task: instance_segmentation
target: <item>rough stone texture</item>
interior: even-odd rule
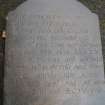
[[[6,17],[8,12],[14,9],[20,4],[26,0],[0,0],[0,34],[4,29],[5,31],[6,25]],[[4,43],[2,37],[1,39],[1,34],[0,36],[0,105],[3,105],[3,84],[4,70],[4,65],[5,67],[4,63],[4,59],[3,54],[4,56],[3,52],[4,48],[3,50]]]
[[[102,47],[104,62],[104,69],[105,67],[105,0],[78,0],[81,2],[85,5],[93,12],[97,14],[98,14],[100,22],[100,29],[101,33]],[[105,68],[104,71],[105,73]]]
[[[5,80],[5,101],[4,105],[105,105],[105,92],[103,88],[104,76],[103,62],[102,57],[100,35],[98,20],[98,17],[81,4],[73,0],[68,1],[64,0],[56,0],[56,2],[48,0],[31,0],[18,7],[15,11],[10,13],[9,16],[8,24],[7,28],[9,33],[8,38],[6,42],[6,64],[5,71],[6,69]]]

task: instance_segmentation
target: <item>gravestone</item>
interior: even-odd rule
[[[98,16],[90,11],[83,5],[79,2],[75,0],[28,0],[17,8],[16,10],[10,12],[8,15],[7,31],[8,35],[6,42],[6,60],[4,86],[4,105],[105,105],[105,97],[104,74],[104,70],[103,63],[101,42]]]

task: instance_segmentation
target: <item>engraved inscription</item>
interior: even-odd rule
[[[35,78],[38,76],[39,80],[43,81],[49,88],[53,88],[58,85],[56,84],[62,84],[57,86],[54,90],[57,91],[60,86],[65,87],[61,90],[64,91],[64,94],[75,95],[79,95],[82,91],[83,93],[92,94],[98,92],[98,89],[99,89],[100,92],[100,87],[95,90],[95,88],[91,88],[89,87],[94,87],[94,84],[89,85],[91,81],[97,78],[99,71],[98,69],[93,69],[92,72],[90,68],[90,67],[96,68],[97,65],[97,67],[103,66],[98,62],[102,60],[101,56],[97,56],[99,52],[97,51],[99,50],[96,43],[95,44],[90,42],[89,41],[89,36],[88,38],[89,34],[90,36],[89,29],[83,26],[87,23],[81,23],[81,24],[76,21],[72,17],[68,17],[53,15],[36,15],[32,14],[30,18],[33,18],[28,20],[29,16],[18,16],[14,22],[13,25],[15,30],[19,30],[17,31],[22,34],[21,30],[25,33],[23,35],[18,37],[15,36],[14,40],[12,40],[12,42],[21,43],[21,47],[19,48],[11,48],[9,53],[11,53],[11,49],[12,49],[12,53],[19,52],[21,56],[22,53],[22,55],[20,59],[24,59],[25,61],[24,66],[22,65],[17,65],[19,69],[19,67],[24,69],[25,67],[28,68],[33,71],[33,78]],[[38,94],[42,95],[48,93],[48,89],[46,92],[46,86],[42,86],[42,89],[40,86],[39,90]],[[21,25],[21,28],[17,28],[15,24]],[[27,67],[28,62],[31,62],[30,66]],[[47,83],[47,81],[48,80],[51,82]],[[25,40],[22,38],[25,37]],[[19,51],[22,49],[22,52]],[[91,62],[92,62],[92,66],[91,67]],[[79,17],[74,17],[77,18]],[[27,47],[28,44],[28,49]],[[18,55],[17,58],[19,57]],[[45,91],[44,93],[42,92]]]

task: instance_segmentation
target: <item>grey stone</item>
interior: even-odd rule
[[[99,20],[97,15],[93,13],[80,3],[75,0],[29,0],[24,3],[15,10],[8,14],[8,23],[7,25],[8,37],[6,41],[6,56],[5,79],[5,94],[4,105],[105,105],[105,101],[104,70],[102,52],[99,24]]]

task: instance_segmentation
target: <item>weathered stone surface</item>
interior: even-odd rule
[[[104,105],[105,103],[104,74],[101,43],[100,36],[99,24],[97,15],[92,13],[84,6],[75,0],[29,0],[24,3],[15,10],[8,15],[8,22],[7,26],[8,34],[8,38],[6,42],[6,56],[5,79],[5,100],[4,105]]]

